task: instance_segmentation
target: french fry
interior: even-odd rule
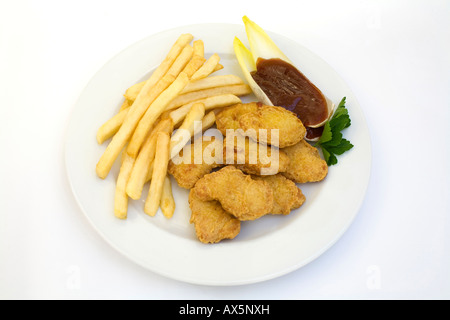
[[[182,71],[188,74],[189,77],[203,64],[206,59],[202,57],[192,57],[194,50],[192,46],[186,45],[183,49],[178,57],[169,69],[168,68],[167,74],[171,74],[175,77]],[[146,82],[144,81],[133,85],[127,89],[124,95],[125,98],[130,101],[135,101],[137,96],[144,86]]]
[[[203,57],[198,55],[194,55],[193,57],[186,66],[183,71],[184,72],[186,73],[189,78],[191,78],[194,73],[205,63],[206,59]]]
[[[220,70],[224,68],[224,66],[219,63],[218,63],[216,67],[214,68],[213,72],[219,71]]]
[[[203,99],[196,100],[180,107],[170,112],[170,116],[172,120],[175,127],[183,120],[191,108],[194,103],[203,103],[206,111],[218,108],[220,108],[236,104],[241,103],[241,99],[235,95],[231,94],[223,94],[225,95],[220,95],[208,97]]]
[[[171,74],[175,76],[175,77],[182,71],[188,74],[189,78],[206,60],[202,56],[196,56],[192,57],[194,50],[190,45],[187,45],[182,51],[177,59],[167,72],[167,74]],[[147,81],[142,81],[128,88],[123,96],[129,101],[134,101],[139,93],[142,89],[146,82]]]
[[[128,201],[128,196],[126,192],[126,188],[135,160],[129,156],[125,153],[120,169],[116,184],[114,203],[114,213],[117,218],[122,219],[127,219]]]
[[[201,67],[192,75],[191,80],[196,80],[207,77],[208,76],[214,71],[220,60],[220,56],[216,53],[215,53],[204,63],[202,67]]]
[[[129,197],[136,200],[141,198],[142,192],[144,185],[147,180],[148,172],[150,168],[150,164],[154,161],[154,158],[156,150],[156,132],[165,132],[171,135],[173,127],[172,125],[172,121],[170,118],[161,121],[156,125],[147,139],[143,145],[137,157],[135,162],[126,187],[126,192]]]
[[[169,109],[168,111],[164,111],[160,116],[157,122],[168,119],[170,118],[170,114],[171,112]]]
[[[180,95],[170,102],[166,109],[167,110],[172,110],[189,103],[198,100],[214,96],[228,94],[232,94],[237,96],[241,96],[249,94],[252,92],[250,88],[247,84],[238,84],[240,85],[235,85],[219,87],[202,90],[186,93]]]
[[[181,71],[179,75],[169,87],[160,94],[150,106],[140,120],[132,136],[126,151],[131,157],[136,157],[145,138],[150,129],[158,118],[165,110],[168,104],[177,97],[187,84],[189,80],[186,74]]]
[[[169,152],[170,138],[168,133],[164,132],[158,132],[156,140],[156,152],[153,164],[153,172],[149,190],[148,195],[145,202],[144,209],[145,213],[151,216],[155,215],[160,205],[161,198],[164,181],[167,174],[167,170],[169,158]]]
[[[182,34],[177,40],[170,50],[168,54],[164,60],[152,74],[149,78],[133,103],[122,125],[119,130],[114,136],[96,165],[96,172],[99,177],[104,179],[109,173],[115,160],[128,141],[132,136],[135,129],[139,121],[144,114],[151,103],[159,96],[161,88],[169,85],[170,77],[163,79],[164,75],[172,65],[180,54],[183,49],[194,37],[189,34]]]
[[[133,102],[127,99],[125,99],[122,104],[120,108],[118,113],[102,125],[97,132],[97,142],[100,144],[112,137],[120,128]]]
[[[186,65],[192,56],[194,51],[193,47],[187,44],[182,50],[177,58],[166,72],[166,73],[171,74],[178,75],[178,73],[182,71],[182,68],[187,67]],[[138,95],[145,85],[146,81],[141,82],[137,83],[127,89],[124,95],[127,101],[135,101]]]
[[[124,161],[126,154],[126,149],[123,149],[121,153],[120,161],[120,165],[122,165]]]
[[[197,56],[204,57],[204,42],[201,40],[197,40],[193,42],[194,53],[194,57],[196,54]]]
[[[176,207],[172,191],[171,181],[169,176],[167,175],[166,175],[163,186],[162,191],[160,203],[160,207],[162,212],[165,217],[170,219],[172,217]]]
[[[130,107],[131,107],[132,103],[133,102],[129,100],[125,98],[125,99],[119,111],[119,112]]]
[[[195,133],[196,128],[195,127],[195,121],[199,121],[202,120],[205,114],[205,109],[203,103],[194,103],[185,118],[182,124],[179,128],[173,135],[171,139],[170,146],[170,159],[177,155]],[[186,135],[186,129],[191,135]]]
[[[143,114],[146,110],[144,103],[137,109],[130,109],[127,114],[124,121],[117,132],[113,137],[97,164],[96,171],[98,176],[103,179],[107,176],[112,166],[118,155],[132,136]],[[152,88],[150,100],[155,100],[159,92],[167,88],[173,81],[173,77],[166,75]],[[133,104],[132,108],[138,103],[137,99]],[[137,155],[133,155],[134,159]]]
[[[182,92],[182,94],[190,92],[202,90],[216,87],[227,86],[231,85],[244,84],[244,81],[240,77],[230,74],[228,75],[224,75],[212,76],[193,81],[192,81],[186,86]]]
[[[152,176],[153,172],[154,162],[153,160],[149,165],[149,167],[146,179],[146,183],[150,181],[151,181]]]
[[[177,77],[183,70],[187,65],[191,59],[194,51],[193,47],[189,45],[186,45],[180,54],[174,62],[167,72],[167,74]]]
[[[131,199],[137,200],[141,198],[143,187],[146,181],[147,176],[149,168],[149,163],[153,162],[156,150],[156,135],[148,137],[135,161],[134,165],[131,172],[126,188],[126,193]],[[130,156],[127,154],[128,158]]]
[[[198,101],[193,102],[185,105],[174,110],[170,112],[170,118],[172,119],[174,126],[174,128],[177,128],[179,123],[180,125],[182,121],[183,121],[194,103],[199,102],[203,101],[202,100],[198,100]]]
[[[113,117],[106,122],[98,129],[97,134],[97,140],[98,144],[103,144],[103,142],[114,136],[120,128],[127,115],[129,111],[129,108],[126,108],[118,113]]]
[[[153,73],[149,80],[152,80],[151,85],[156,84],[164,75],[172,65],[180,54],[183,49],[193,40],[193,36],[190,34],[183,34],[179,36],[179,37],[171,48],[169,52],[163,61]]]
[[[148,80],[144,83],[141,89],[135,88],[138,92],[134,101],[139,97],[140,98],[144,99],[145,97],[150,91],[162,78],[168,71],[172,66],[180,55],[185,47],[192,41],[193,37],[191,34],[181,34],[169,51],[166,57],[152,74]],[[137,108],[134,105],[133,108]],[[141,97],[138,96],[141,95]]]
[[[202,122],[202,131],[204,132],[215,124],[216,118],[214,110],[212,111],[211,111],[203,117]]]
[[[146,81],[142,81],[142,82],[137,83],[130,87],[125,91],[124,96],[127,101],[131,101],[131,102],[135,101],[135,100],[139,93],[145,85]]]

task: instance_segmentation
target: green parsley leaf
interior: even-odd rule
[[[350,126],[351,123],[349,115],[341,113],[340,116],[336,117],[333,117],[330,121],[330,125],[333,131],[335,132],[339,132],[344,129]]]
[[[322,151],[324,158],[327,163],[329,162],[330,154],[326,149],[322,149]]]
[[[328,166],[335,165],[338,161],[336,155],[341,155],[352,148],[354,146],[348,140],[343,138],[342,130],[349,127],[351,124],[351,119],[345,106],[346,100],[345,96],[338,105],[332,118],[325,123],[322,135],[316,145],[321,148],[325,160]]]
[[[337,146],[341,143],[343,136],[341,132],[337,131],[332,132],[332,139],[324,143],[323,141],[321,144],[321,145],[326,147],[333,146]]]
[[[341,142],[339,145],[335,146],[331,146],[327,147],[328,151],[334,154],[339,155],[340,155],[349,150],[354,146],[348,140],[344,139],[343,138]]]
[[[343,114],[348,114],[348,110],[345,108],[346,98],[345,96],[340,102],[334,113],[333,118],[336,118],[342,115]]]
[[[324,129],[320,138],[319,141],[322,143],[328,142],[328,141],[332,140],[332,132],[331,127],[329,122],[327,121],[324,126]]]
[[[337,163],[337,159],[335,155],[328,152],[327,149],[323,148],[322,149],[322,153],[323,151],[324,158],[328,166],[332,165]]]

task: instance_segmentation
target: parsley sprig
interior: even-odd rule
[[[332,118],[325,123],[322,135],[315,145],[321,148],[326,162],[328,166],[335,165],[338,161],[336,156],[340,155],[349,150],[353,147],[349,140],[343,138],[342,130],[350,126],[351,122],[348,112],[345,106],[346,101],[346,97],[344,97],[339,104]]]

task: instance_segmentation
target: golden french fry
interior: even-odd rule
[[[200,57],[196,58],[197,59],[192,58],[194,50],[192,46],[186,45],[183,49],[180,54],[175,61],[168,70],[166,74],[171,74],[175,77],[182,71],[186,70],[187,71],[193,73],[202,65],[205,59]],[[146,81],[144,81],[133,85],[127,89],[124,95],[125,98],[130,101],[134,101],[139,93],[145,85]]]
[[[128,88],[124,94],[124,98],[125,97],[127,101],[131,101],[131,102],[135,101],[135,100],[137,96],[144,86],[146,82],[147,81],[142,81]]]
[[[98,176],[103,179],[107,176],[112,166],[118,155],[132,136],[142,116],[147,109],[143,103],[137,109],[130,109],[127,114],[124,121],[117,132],[113,137],[97,164],[96,171]],[[173,77],[169,75],[166,75],[152,88],[149,100],[155,100],[158,96],[159,92],[165,90],[173,81]],[[138,98],[133,104],[132,108],[138,103]],[[137,155],[133,155],[134,158]]]
[[[124,156],[119,173],[116,184],[114,203],[114,213],[117,218],[122,219],[126,219],[127,217],[128,201],[128,197],[126,191],[126,186],[132,170],[135,160],[131,157],[124,153]]]
[[[190,92],[202,90],[216,87],[227,86],[231,85],[244,84],[244,81],[240,77],[230,74],[228,75],[224,75],[212,76],[193,81],[188,84],[182,92],[182,94]]]
[[[202,122],[202,130],[203,132],[212,127],[215,123],[216,119],[214,110],[212,111],[211,111],[203,117]]]
[[[198,55],[194,55],[193,57],[186,66],[183,70],[188,76],[190,79],[194,73],[205,63],[206,59],[203,57]]]
[[[220,56],[216,53],[215,52],[208,60],[192,75],[191,80],[196,80],[207,77],[208,76],[214,71],[220,60]]]
[[[160,114],[159,121],[165,120],[170,118],[170,115],[171,111],[169,110],[168,111],[164,111],[161,115]]]
[[[177,97],[167,106],[166,110],[171,110],[197,100],[203,99],[214,96],[228,94],[232,94],[237,96],[241,96],[249,94],[252,92],[250,88],[247,84],[239,84],[237,85],[225,86],[207,89],[182,94]]]
[[[188,67],[188,63],[193,60],[190,58],[192,57],[193,49],[191,45],[186,45],[183,49],[180,54],[168,70],[166,74],[160,81],[165,81],[165,87],[160,86],[160,89],[156,92],[158,95],[178,76],[180,72]],[[140,91],[142,86],[146,82],[142,82],[130,87],[127,91],[126,96],[128,100],[134,100],[137,96]]]
[[[173,122],[175,127],[183,120],[191,108],[194,103],[203,103],[206,111],[218,108],[220,108],[236,104],[241,103],[241,99],[235,95],[231,94],[226,94],[222,95],[219,95],[197,100],[184,105],[170,112],[170,116]]]
[[[144,212],[150,216],[154,216],[159,208],[162,192],[164,180],[167,174],[167,170],[169,158],[169,152],[170,138],[168,133],[164,132],[157,132],[156,137],[157,135],[156,152],[153,164],[153,172],[149,190],[148,195],[145,202],[144,208]]]
[[[153,172],[154,162],[152,161],[149,165],[148,173],[147,174],[146,181],[145,181],[146,183],[150,181],[152,177]]]
[[[188,44],[184,48],[180,54],[174,62],[167,72],[167,74],[169,74],[175,77],[176,77],[180,74],[179,73],[183,71],[187,65],[191,60],[194,51],[193,47]]]
[[[165,58],[155,71],[154,71],[149,79],[145,85],[143,89],[152,87],[164,76],[180,54],[185,47],[193,40],[193,36],[190,34],[181,34],[171,48],[169,52]]]
[[[133,103],[122,125],[119,130],[114,136],[96,165],[96,172],[99,177],[104,179],[109,173],[115,160],[128,141],[131,137],[139,121],[142,117],[151,103],[159,96],[162,88],[166,87],[173,81],[170,76],[165,79],[164,75],[172,65],[180,54],[183,49],[194,37],[189,34],[182,34],[177,40],[170,50],[168,54],[164,60],[152,74],[149,78]]]
[[[131,198],[135,200],[140,199],[144,185],[146,181],[147,176],[149,167],[149,163],[153,162],[156,150],[156,136],[149,136],[143,146],[137,157],[135,162],[129,179],[127,184],[126,191],[127,195]]]
[[[194,54],[195,55],[202,57],[204,57],[204,42],[201,40],[197,40],[193,42]]]
[[[172,120],[175,128],[184,120],[186,116],[189,112],[191,108],[194,103],[201,102],[201,100],[199,100],[185,105],[174,110],[170,112],[170,117]]]
[[[192,34],[181,34],[178,38],[169,51],[166,57],[152,74],[149,79],[145,82],[140,90],[137,90],[140,88],[134,88],[138,91],[135,97],[137,99],[140,94],[143,100],[147,94],[150,92],[151,88],[156,85],[169,70],[176,61],[183,51],[184,48],[189,45],[193,38]],[[141,103],[146,105],[145,101],[138,101],[140,106]],[[133,110],[137,107],[133,105]],[[129,99],[130,100],[134,101],[136,100]],[[149,102],[146,106],[148,107]]]
[[[131,106],[133,102],[125,98],[125,99],[119,111],[119,112],[125,110],[123,109],[128,109],[130,106],[131,108]]]
[[[126,149],[123,149],[121,153],[120,161],[120,165],[122,165],[124,161],[126,154]]]
[[[102,144],[105,141],[114,136],[120,128],[129,111],[128,107],[117,114],[102,125],[97,132],[97,140],[98,144]]]
[[[158,118],[165,110],[168,104],[177,97],[187,84],[189,80],[186,74],[181,71],[179,75],[176,79],[169,87],[160,94],[150,106],[140,120],[132,136],[127,149],[127,153],[133,157],[136,157],[145,138],[150,129]]]
[[[143,145],[137,157],[135,162],[130,176],[126,188],[126,192],[129,197],[136,200],[141,198],[142,192],[144,185],[147,180],[148,171],[150,168],[149,164],[153,162],[156,150],[156,132],[166,132],[169,134],[171,134],[173,128],[172,124],[172,120],[170,118],[165,120],[160,121],[154,128]]]
[[[219,71],[220,70],[224,68],[224,66],[219,63],[218,63],[216,67],[214,68],[213,72]]]
[[[236,95],[228,93],[226,94],[222,94],[208,97],[200,100],[205,106],[205,110],[207,111],[211,110],[228,106],[242,102],[240,98]]]
[[[177,155],[180,151],[187,143],[190,139],[196,132],[195,121],[199,121],[202,120],[205,114],[205,109],[203,103],[194,103],[185,118],[182,124],[179,128],[173,135],[171,139],[170,146],[170,159]],[[189,135],[185,134],[189,131]]]
[[[162,212],[165,217],[170,219],[172,217],[175,210],[175,203],[172,191],[171,181],[169,176],[167,175],[166,175],[163,186],[162,191],[160,203],[160,207]]]

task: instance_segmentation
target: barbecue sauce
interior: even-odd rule
[[[299,118],[307,129],[307,138],[313,138],[318,137],[322,134],[323,128],[312,128],[309,126],[324,122],[328,117],[328,111],[326,99],[319,89],[313,84],[297,69],[286,61],[278,58],[268,59],[258,58],[256,64],[257,70],[251,73],[254,80],[275,106],[280,106],[295,113]]]

